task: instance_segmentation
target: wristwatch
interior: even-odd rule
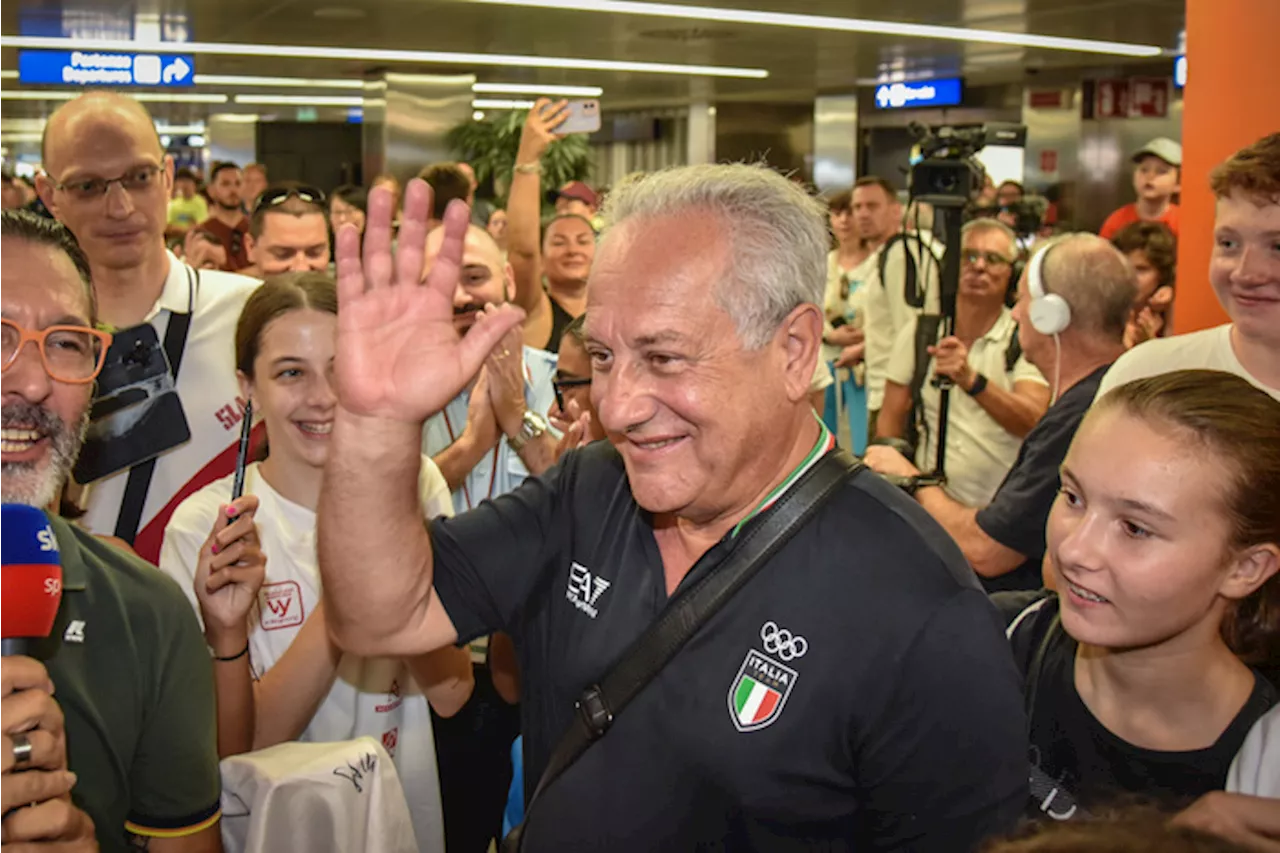
[[[974,381],[967,392],[970,396],[975,397],[980,394],[986,389],[988,382],[987,378],[981,372],[976,372]]]
[[[548,421],[540,414],[531,410],[526,410],[522,417],[521,427],[515,435],[507,437],[510,447],[518,453],[531,441],[546,433],[549,427]]]

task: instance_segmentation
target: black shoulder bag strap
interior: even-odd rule
[[[846,451],[838,449],[826,454],[762,516],[760,523],[745,532],[723,564],[705,576],[670,605],[599,682],[585,690],[575,707],[577,712],[569,728],[558,743],[526,809],[525,822],[514,828],[502,844],[503,853],[519,852],[523,830],[540,795],[584,753],[591,744],[607,733],[614,719],[666,665],[714,614],[718,612],[803,525],[838,488],[864,470],[864,466]]]
[[[137,535],[157,460],[152,458],[133,466],[129,472],[114,535],[132,546]],[[188,312],[184,314],[171,312],[163,341],[163,345],[176,391],[177,380],[194,311],[196,296],[199,286],[199,272],[192,273],[192,268],[187,266],[189,293]]]
[[[1053,609],[1053,614],[1036,642],[1034,635],[1030,638],[1034,645],[1024,649],[1021,655],[1015,642],[1015,657],[1026,657],[1024,697],[1029,740],[1040,680],[1048,651],[1058,633],[1063,630],[1057,600],[1046,602],[1045,606]],[[1051,819],[1059,821],[1088,816],[1079,806],[1074,794],[1062,784],[1052,778],[1035,762],[1029,762],[1029,794],[1038,811]],[[1016,625],[1011,631],[1011,641],[1017,629]]]

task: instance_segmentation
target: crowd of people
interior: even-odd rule
[[[1101,233],[1023,233],[1020,184],[985,187],[953,246],[940,236],[947,212],[905,200],[876,176],[822,198],[761,164],[687,166],[631,177],[604,194],[578,182],[544,192],[541,161],[566,115],[563,102],[537,101],[526,120],[505,206],[480,203],[466,163],[433,162],[403,186],[392,176],[330,190],[271,180],[261,164],[175,171],[143,106],[124,95],[87,92],[50,116],[34,198],[3,213],[3,501],[47,509],[64,572],[58,623],[33,654],[3,658],[3,842],[70,850],[221,851],[219,763],[288,746],[372,738],[392,761],[408,808],[409,849],[479,853],[504,837],[504,813],[522,850],[1090,850],[1280,850],[1280,133],[1243,148],[1208,175],[1217,206],[1208,279],[1232,322],[1200,333],[1172,334],[1181,149],[1160,139],[1134,153],[1135,203],[1112,216]],[[737,572],[745,577],[703,611],[689,604]],[[942,275],[947,252],[960,259],[954,294]]]

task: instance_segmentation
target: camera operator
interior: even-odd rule
[[[1124,352],[1123,336],[1136,291],[1134,274],[1122,255],[1109,243],[1093,235],[1076,233],[1045,242],[1020,282],[1013,318],[1018,322],[1018,339],[1028,361],[1052,379],[1053,403],[1024,440],[1016,460],[988,506],[978,509],[964,506],[935,484],[915,487],[913,479],[906,485],[919,503],[951,534],[988,590],[1039,588],[1047,517],[1060,485],[1058,470],[1078,426],[1109,366]],[[884,446],[870,447],[865,462],[880,473],[910,478],[920,477],[920,470],[895,450]],[[1033,282],[1039,265],[1038,288]]]
[[[939,340],[937,330],[921,329],[924,320],[913,318],[898,332],[888,366],[883,403],[876,430],[878,436],[903,438],[915,432],[924,437],[915,443],[917,465],[927,469],[937,454],[940,393],[932,378],[947,377],[964,393],[952,395],[949,419],[946,493],[966,506],[986,506],[1017,456],[1021,439],[1028,434],[1049,406],[1049,389],[1043,376],[1022,357],[1013,316],[1004,303],[1017,251],[1015,234],[1006,226],[990,218],[969,222],[962,231],[961,264],[954,333]]]

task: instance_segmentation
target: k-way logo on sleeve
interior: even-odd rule
[[[571,565],[566,594],[566,598],[578,609],[594,620],[598,614],[597,604],[605,591],[611,586],[611,582],[591,573],[586,567],[575,561]]]
[[[748,653],[728,693],[728,705],[732,721],[740,732],[750,732],[765,728],[778,719],[798,677],[797,671],[752,648]],[[778,626],[776,622],[768,621],[762,627],[760,634],[764,649],[771,654],[789,662],[804,656],[808,649],[807,639]]]

